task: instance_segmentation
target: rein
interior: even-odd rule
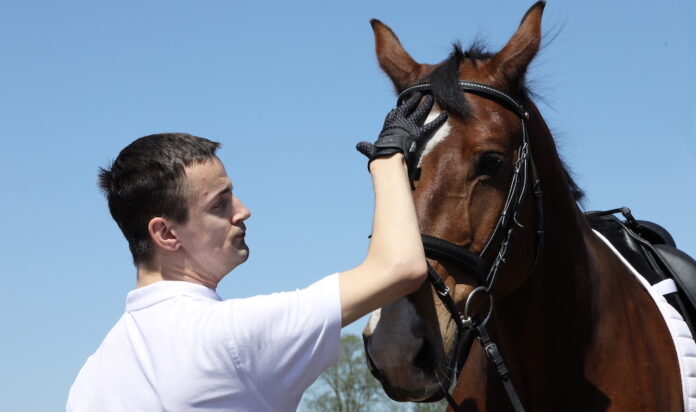
[[[506,93],[485,84],[460,80],[458,86],[462,91],[476,94],[499,103],[519,116],[521,123],[522,137],[513,174],[505,203],[495,227],[484,248],[478,255],[447,240],[422,234],[423,243],[426,257],[437,260],[446,260],[456,264],[473,276],[480,284],[468,296],[463,313],[458,310],[450,293],[450,289],[428,262],[428,278],[438,297],[449,312],[457,327],[457,338],[454,355],[450,361],[449,370],[454,371],[442,386],[442,394],[438,393],[423,402],[439,400],[443,394],[455,412],[462,411],[446,388],[458,379],[474,338],[478,338],[489,360],[495,367],[510,400],[516,412],[523,412],[524,408],[512,384],[507,367],[499,350],[488,334],[486,326],[493,313],[493,301],[492,292],[500,270],[506,262],[515,228],[524,228],[519,221],[520,208],[531,177],[531,189],[534,199],[536,218],[536,235],[537,241],[533,271],[539,262],[544,240],[542,192],[539,179],[530,148],[527,124],[529,114],[520,103]],[[489,302],[488,311],[473,317],[469,309],[475,295],[480,295]],[[398,103],[415,91],[431,91],[431,84],[423,83],[406,88],[398,97]],[[493,249],[494,240],[501,239],[493,262],[488,268],[483,258]],[[368,352],[368,364],[372,363]]]

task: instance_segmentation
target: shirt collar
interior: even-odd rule
[[[126,303],[126,311],[129,312],[139,310],[166,300],[176,297],[182,296],[199,297],[214,300],[221,301],[221,299],[215,291],[205,286],[185,281],[160,281],[150,285],[130,291],[127,296]]]

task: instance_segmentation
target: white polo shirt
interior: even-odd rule
[[[338,361],[341,321],[338,275],[333,274],[302,290],[224,301],[211,289],[190,282],[164,281],[131,291],[127,296],[126,311],[80,371],[70,391],[67,406],[68,412],[123,411],[295,411],[303,393],[325,369]]]

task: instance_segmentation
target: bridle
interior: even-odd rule
[[[523,228],[519,221],[521,206],[527,188],[531,187],[534,199],[536,218],[536,236],[537,240],[533,271],[539,262],[544,240],[542,190],[530,148],[527,124],[529,114],[519,102],[504,92],[485,84],[460,80],[458,86],[464,92],[472,93],[495,101],[517,114],[520,119],[522,136],[511,181],[505,202],[495,227],[482,251],[477,254],[444,239],[422,234],[422,238],[426,257],[437,260],[444,260],[457,265],[469,274],[473,275],[479,284],[468,296],[463,313],[458,310],[450,293],[450,289],[428,262],[428,278],[438,297],[449,312],[457,327],[457,337],[454,354],[447,369],[452,372],[441,385],[442,390],[423,402],[437,401],[444,396],[455,411],[461,410],[447,390],[458,378],[474,339],[478,338],[489,360],[493,363],[511,402],[517,412],[525,411],[511,382],[508,369],[496,345],[491,339],[486,330],[486,325],[493,314],[493,303],[492,292],[501,268],[505,263],[516,227]],[[473,298],[478,295],[488,299],[488,310],[475,316],[469,313]],[[399,94],[398,103],[413,92],[427,92],[431,90],[431,83],[420,83],[407,88]],[[492,249],[495,239],[501,239],[493,262],[488,268],[484,259]],[[373,363],[366,348],[368,364],[374,375],[379,376],[379,372]],[[417,174],[413,173],[410,178],[417,179]]]
[[[536,230],[537,242],[533,271],[540,259],[544,236],[542,196],[540,182],[530,148],[527,126],[529,115],[521,104],[504,92],[484,84],[467,81],[459,81],[459,87],[462,91],[476,94],[493,100],[501,104],[519,116],[521,123],[521,140],[508,193],[497,223],[482,251],[477,255],[466,249],[443,239],[422,234],[425,252],[427,258],[447,260],[460,266],[475,277],[480,284],[468,295],[463,314],[456,307],[448,287],[434,269],[428,263],[428,278],[436,292],[438,297],[449,312],[457,327],[457,338],[454,355],[450,361],[449,370],[453,371],[452,375],[446,377],[452,380],[443,384],[443,394],[455,411],[460,411],[459,407],[446,389],[452,382],[457,380],[475,337],[478,337],[488,358],[493,364],[505,387],[507,393],[516,411],[525,411],[511,382],[507,367],[496,345],[491,339],[485,328],[493,313],[493,303],[492,292],[501,269],[509,252],[511,241],[516,228],[524,228],[519,222],[521,205],[531,176],[536,216]],[[468,311],[474,298],[477,294],[488,298],[488,311],[475,317]],[[416,91],[427,91],[431,89],[431,84],[423,83],[406,88],[399,96],[399,103],[406,96]],[[491,249],[496,238],[501,238],[495,258],[486,272],[484,258]],[[436,398],[441,398],[440,394],[436,394]]]

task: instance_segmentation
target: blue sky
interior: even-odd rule
[[[466,45],[479,35],[496,50],[508,40],[531,1],[378,1],[372,2],[260,1],[28,2],[0,2],[0,191],[0,252],[4,268],[0,296],[0,324],[3,330],[0,396],[7,411],[45,411],[62,409],[71,382],[87,356],[93,352],[123,310],[125,295],[134,285],[134,272],[126,245],[96,187],[96,172],[134,138],[155,132],[183,131],[221,141],[221,155],[240,197],[252,211],[247,239],[252,251],[250,261],[230,274],[218,290],[226,299],[302,287],[326,274],[351,268],[363,258],[370,229],[372,193],[364,158],[353,150],[356,141],[374,138],[394,100],[393,89],[376,64],[369,18],[377,17],[392,27],[416,61],[434,63],[446,58],[455,39]],[[639,218],[657,221],[670,230],[681,248],[696,256],[695,185],[696,163],[696,5],[690,0],[663,2],[618,0],[573,2],[549,0],[544,17],[544,32],[555,39],[546,45],[529,71],[533,89],[544,98],[538,105],[555,134],[561,152],[587,194],[586,209],[604,209],[628,204]],[[362,322],[348,331],[359,332]]]

